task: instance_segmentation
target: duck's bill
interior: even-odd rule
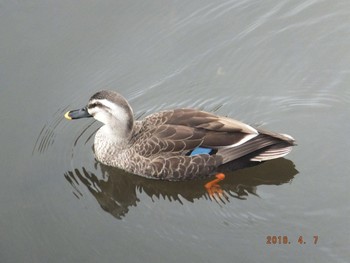
[[[75,119],[86,118],[92,117],[93,116],[89,114],[86,107],[81,109],[69,111],[64,114],[65,118],[69,120]]]

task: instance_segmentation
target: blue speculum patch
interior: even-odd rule
[[[190,152],[189,156],[192,156],[200,154],[210,154],[213,150],[214,149],[206,148],[199,147],[195,148],[192,152]]]

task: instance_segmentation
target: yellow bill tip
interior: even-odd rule
[[[72,119],[69,115],[70,111],[67,111],[64,115],[65,118],[69,120],[73,120]]]

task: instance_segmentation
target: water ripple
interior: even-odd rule
[[[88,124],[84,124],[81,129],[73,133],[75,135],[70,137],[63,145],[59,143],[64,140],[64,136],[58,136],[66,133],[69,121],[64,118],[64,113],[68,110],[68,106],[63,108],[56,111],[53,115],[51,120],[44,124],[38,136],[33,148],[32,155],[36,153],[43,154],[47,152],[51,147],[63,147],[62,152],[63,156],[69,156],[74,159],[74,153],[75,149],[85,147],[93,142],[93,137],[98,128],[94,125],[97,121],[88,122]]]
[[[32,153],[33,154],[36,152],[40,153],[44,153],[48,148],[54,144],[55,138],[57,134],[56,130],[61,124],[62,120],[64,120],[63,115],[67,110],[68,106],[58,110],[53,114],[54,118],[46,123],[41,130],[35,143]]]
[[[280,3],[276,5],[269,11],[265,13],[256,19],[246,28],[241,32],[237,35],[238,39],[240,39],[244,38],[248,35],[254,31],[258,28],[262,26],[271,19],[274,15],[280,11],[285,4],[285,2],[280,2]]]

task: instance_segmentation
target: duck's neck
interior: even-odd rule
[[[95,136],[94,146],[95,152],[97,159],[105,163],[107,163],[104,160],[116,158],[117,155],[122,153],[125,149],[129,148],[130,142],[133,133],[134,123],[131,108],[128,112],[124,110],[120,110],[113,114],[105,112],[95,114],[94,118],[105,124],[97,132]]]
[[[95,138],[95,147],[100,148],[105,148],[106,150],[111,147],[117,150],[120,150],[125,148],[129,145],[132,134],[133,125],[119,125],[116,123],[112,125],[105,125],[100,128],[97,132]]]

